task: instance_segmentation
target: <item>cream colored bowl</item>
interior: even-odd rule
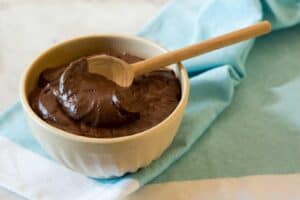
[[[107,139],[85,137],[72,134],[54,127],[42,120],[31,108],[28,101],[28,95],[36,86],[39,75],[44,69],[53,67],[68,63],[82,56],[98,53],[104,50],[111,49],[124,52],[144,58],[151,57],[167,51],[165,49],[154,43],[138,37],[119,35],[98,35],[73,39],[62,43],[49,49],[35,60],[26,70],[22,78],[21,85],[21,101],[26,114],[27,119],[35,137],[45,150],[54,158],[69,168],[91,177],[106,178],[110,177],[121,176],[128,172],[133,172],[142,167],[146,166],[159,157],[163,152],[171,143],[180,124],[188,100],[189,92],[189,81],[186,70],[181,64],[169,66],[177,75],[181,83],[182,95],[180,102],[172,114],[159,124],[147,130],[134,135]]]

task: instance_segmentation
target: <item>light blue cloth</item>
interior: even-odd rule
[[[234,139],[242,137],[232,132],[225,132],[209,140],[206,135],[206,142],[215,144],[210,146],[206,144],[206,148],[198,148],[201,144],[198,140],[220,114],[232,101],[234,94],[235,88],[246,75],[245,61],[253,44],[252,40],[209,53],[184,62],[191,78],[191,92],[188,106],[179,131],[173,143],[160,158],[147,167],[135,173],[125,176],[135,179],[142,185],[151,181],[167,169],[166,173],[159,177],[154,181],[159,182],[175,179],[189,179],[207,177],[230,176],[236,176],[259,173],[265,173],[258,170],[248,171],[240,171],[235,169],[243,169],[243,158],[231,156],[227,153],[222,154],[223,149],[218,149],[218,146],[228,147],[231,153],[244,148],[246,141]],[[170,49],[175,49],[243,27],[253,24],[264,19],[268,19],[272,21],[274,28],[278,29],[294,25],[300,21],[300,1],[268,0],[264,1],[246,0],[239,1],[227,0],[185,0],[174,0],[169,2],[151,22],[138,34],[155,41]],[[43,156],[48,156],[40,147],[32,136],[24,118],[21,106],[17,103],[0,115],[0,132],[13,141]],[[228,126],[239,134],[242,128],[240,124],[244,121],[234,121]],[[232,166],[227,164],[235,159],[236,168],[230,173],[221,172],[217,165],[223,165],[224,171],[230,171]],[[125,177],[117,179],[105,180],[95,180],[100,182],[114,184]],[[251,164],[251,157],[248,164],[254,166],[259,163],[260,159],[254,159]],[[256,152],[257,143],[253,143],[248,151]],[[192,150],[179,162],[175,162],[190,150]],[[197,147],[191,147],[197,140]],[[285,170],[284,166],[274,166],[279,168]],[[269,61],[263,62],[268,68]],[[202,165],[198,161],[201,161],[207,165]],[[300,171],[300,165],[295,169]],[[172,164],[174,164],[169,170],[168,167]],[[252,91],[254,96],[256,91]],[[277,146],[271,148],[281,148]],[[261,51],[262,56],[265,52]],[[226,115],[219,118],[223,119]],[[231,141],[239,141],[234,143]]]

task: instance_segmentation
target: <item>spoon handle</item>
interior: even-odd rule
[[[252,38],[265,34],[271,31],[271,24],[267,21],[263,21],[251,26],[235,31],[210,39],[197,43],[193,45],[176,50],[165,53],[133,64],[131,64],[132,69],[135,73],[137,75],[141,74],[161,68],[178,62],[202,54],[221,48],[227,46]]]

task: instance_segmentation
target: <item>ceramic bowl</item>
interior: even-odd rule
[[[33,134],[37,140],[42,146],[53,158],[67,167],[90,177],[105,178],[121,176],[129,172],[134,172],[140,168],[147,166],[161,155],[172,142],[180,124],[187,104],[189,93],[189,81],[187,73],[181,63],[169,66],[176,74],[180,81],[182,93],[181,100],[176,108],[165,120],[153,127],[145,131],[133,135],[115,138],[92,138],[76,135],[59,129],[43,121],[31,108],[28,99],[28,94],[36,87],[38,78],[41,72],[47,68],[59,66],[70,62],[80,57],[97,53],[109,49],[124,52],[144,58],[151,57],[168,51],[155,43],[139,37],[122,35],[97,35],[78,38],[73,39],[59,44],[51,48],[38,57],[24,72],[21,83],[20,95],[25,114]]]

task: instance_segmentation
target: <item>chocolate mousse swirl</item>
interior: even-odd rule
[[[55,93],[55,95],[62,108],[72,119],[86,123],[88,125],[96,127],[101,126],[119,126],[125,123],[131,122],[139,118],[139,112],[133,110],[130,102],[135,102],[134,96],[129,94],[130,90],[118,86],[113,82],[100,75],[88,73],[88,64],[86,58],[82,58],[71,63],[64,71],[61,75],[59,80],[58,89]],[[121,93],[127,94],[126,99],[118,97],[122,94]]]
[[[181,97],[181,93],[180,84],[174,72],[170,70],[161,70],[155,71],[136,77],[132,85],[128,88],[122,88],[118,86],[113,82],[100,75],[89,73],[86,59],[84,57],[65,66],[59,66],[55,68],[45,69],[40,75],[37,87],[29,94],[29,100],[32,108],[44,121],[56,127],[74,134],[90,137],[101,138],[109,138],[130,135],[146,130],[154,126],[169,116],[176,107]],[[117,57],[129,63],[137,62],[143,59],[126,53],[112,52],[103,52],[103,53]]]

